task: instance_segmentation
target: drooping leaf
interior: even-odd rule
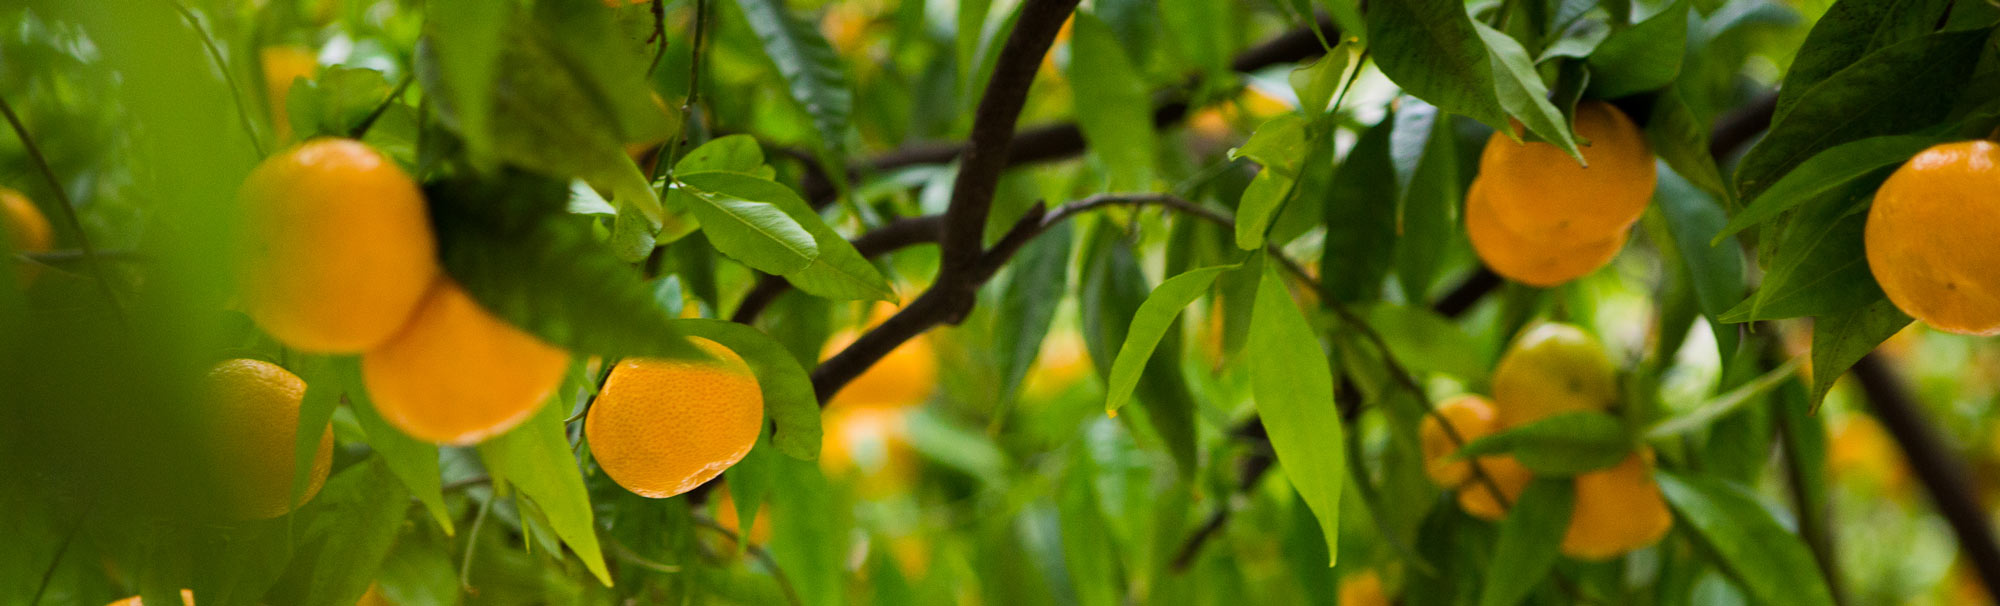
[[[709,240],[719,251],[760,271],[776,274],[786,274],[807,269],[820,254],[812,235],[794,219],[772,203],[742,197],[746,192],[730,190],[708,190],[689,185],[690,209],[709,236]]]
[[[1715,334],[1721,360],[1736,348],[1736,327],[1719,322],[1720,316],[1742,298],[1744,290],[1744,257],[1741,248],[1731,241],[1717,243],[1706,240],[1706,236],[1719,230],[1726,219],[1721,205],[1676,173],[1665,169],[1659,173],[1655,197],[1659,211],[1673,240],[1678,262],[1684,266],[1697,306]]]
[[[1330,552],[1329,567],[1338,552],[1340,494],[1346,477],[1343,427],[1335,404],[1331,368],[1315,331],[1297,307],[1277,270],[1275,262],[1265,262],[1259,283],[1247,349],[1249,370],[1255,404],[1281,469],[1316,516]]]
[[[764,50],[786,81],[792,98],[812,117],[823,148],[836,153],[845,147],[846,133],[853,109],[852,91],[838,56],[817,28],[792,14],[783,0],[736,0],[749,24],[763,45]]]
[[[1773,250],[1766,252],[1769,267],[1757,293],[1722,315],[1724,321],[1737,322],[1833,313],[1856,308],[1882,296],[1866,261],[1863,237],[1867,212],[1862,202],[1871,197],[1877,180],[1865,178],[1823,195],[1799,208]],[[1775,237],[1773,230],[1766,230],[1766,238]]]
[[[1299,108],[1309,116],[1317,116],[1327,111],[1331,102],[1358,66],[1357,56],[1361,51],[1357,44],[1344,39],[1325,55],[1293,70],[1289,76],[1289,80],[1299,100]]]
[[[1486,46],[1498,104],[1511,116],[1519,121],[1529,132],[1562,149],[1573,158],[1582,161],[1571,127],[1561,110],[1551,103],[1547,86],[1542,81],[1525,49],[1512,37],[1475,20],[1472,26]]]
[[[1451,118],[1433,106],[1413,98],[1407,98],[1396,113],[1390,146],[1390,157],[1397,181],[1397,237],[1394,248],[1395,274],[1407,301],[1425,301],[1449,252],[1448,248],[1437,243],[1453,241],[1452,235],[1457,227],[1456,210],[1459,204],[1459,166]]]
[[[1520,603],[1553,571],[1572,511],[1574,489],[1572,482],[1560,478],[1538,477],[1527,485],[1501,525],[1499,536],[1478,602],[1479,606],[1513,606]]]
[[[1195,269],[1163,281],[1145,300],[1133,315],[1124,340],[1111,367],[1107,380],[1105,410],[1114,413],[1129,399],[1161,338],[1176,326],[1176,320],[1183,309],[1206,291],[1223,272],[1238,269],[1240,264]]]
[[[1817,409],[1836,380],[1865,355],[1914,320],[1885,298],[1847,311],[1819,316],[1813,321],[1812,360],[1812,387],[1809,401],[1812,408]]]
[[[1652,115],[1644,127],[1648,141],[1654,151],[1666,164],[1693,184],[1714,195],[1727,197],[1731,192],[1725,183],[1715,157],[1711,154],[1709,126],[1696,117],[1687,102],[1680,87],[1674,86],[1661,91],[1656,97]]]
[[[782,452],[800,460],[815,460],[820,453],[822,430],[819,404],[807,372],[784,346],[755,327],[722,320],[697,318],[674,320],[672,326],[686,334],[714,340],[741,356],[756,376],[763,399],[765,418],[774,428],[771,442]]]
[[[1034,364],[1044,340],[1054,321],[1058,306],[1067,290],[1074,229],[1066,222],[1052,227],[1023,248],[1009,264],[1012,273],[1003,285],[994,322],[995,354],[998,359],[1001,381],[1000,405],[1003,413],[1010,406]]]
[[[846,300],[893,300],[895,296],[893,289],[879,271],[844,238],[830,226],[793,190],[768,179],[740,173],[711,171],[677,175],[678,179],[695,191],[718,192],[722,195],[770,204],[810,235],[816,254],[802,269],[780,273],[801,290],[822,297]]]
[[[408,508],[408,496],[380,457],[373,457],[346,469],[329,479],[313,506],[317,511],[312,531],[304,538],[305,547],[294,557],[288,577],[302,573],[305,578],[296,583],[298,604],[316,606],[346,606],[358,599],[368,590],[402,526],[404,514]]]
[[[1155,136],[1149,112],[1134,109],[1150,107],[1150,94],[1140,73],[1132,64],[1110,27],[1090,12],[1078,12],[1073,16],[1068,71],[1072,85],[1077,122],[1092,154],[1096,155],[1109,176],[1108,191],[1143,191],[1152,182],[1155,151]]]
[[[1588,61],[1591,71],[1590,91],[1597,98],[1612,98],[1658,89],[1671,83],[1680,70],[1687,33],[1687,2],[1675,2],[1645,20],[1613,33],[1590,54]]]
[[[1118,350],[1127,339],[1127,330],[1150,291],[1142,267],[1116,225],[1100,222],[1086,241],[1079,300],[1085,345],[1100,376],[1108,378]],[[1145,420],[1159,436],[1185,478],[1196,472],[1196,404],[1189,390],[1180,361],[1178,332],[1169,331],[1140,374],[1137,395]]]
[[[1760,603],[1808,606],[1829,606],[1834,603],[1822,573],[1806,544],[1772,516],[1771,509],[1758,502],[1757,496],[1742,488],[1716,479],[1662,472],[1656,476],[1664,495],[1676,513],[1718,556],[1721,567]]]
[[[1239,202],[1235,219],[1235,244],[1243,250],[1260,250],[1265,246],[1267,233],[1272,223],[1277,217],[1285,202],[1296,187],[1297,181],[1282,174],[1278,170],[1267,168],[1260,171],[1245,190]]]
[[[548,342],[581,355],[684,357],[697,355],[671,326],[639,274],[593,237],[588,223],[563,213],[568,191],[567,182],[512,171],[492,178],[464,177],[439,181],[426,188],[438,237],[440,258],[447,273],[486,309]]]
[[[1736,186],[1745,199],[1755,199],[1777,180],[1817,153],[1839,144],[1877,136],[1911,133],[1932,126],[1949,112],[1969,77],[1991,32],[1990,28],[1937,32],[1883,47],[1810,87],[1784,115],[1778,117],[1767,134],[1743,157],[1736,174]]]
[[[403,486],[422,504],[447,535],[454,534],[453,520],[444,503],[437,446],[410,437],[395,429],[376,410],[362,382],[357,359],[349,358],[335,361],[334,375],[340,381],[344,394],[366,436],[366,442]]]
[[[1498,127],[1506,125],[1506,116],[1495,94],[1495,76],[1482,35],[1478,33],[1463,4],[1414,0],[1387,0],[1371,4],[1365,12],[1372,52],[1381,71],[1405,91],[1447,112],[1467,116],[1486,124]]]
[[[1719,241],[1744,229],[1768,221],[1801,204],[1885,167],[1901,164],[1928,147],[1949,141],[1949,137],[1922,135],[1889,135],[1858,140],[1831,147],[1813,156],[1775,182],[1734,217],[1714,238]]]
[[[1322,284],[1335,300],[1345,303],[1376,299],[1392,265],[1395,239],[1396,183],[1390,148],[1391,132],[1395,124],[1392,115],[1361,135],[1338,168],[1326,192],[1323,210],[1326,232],[1320,267]]]
[[[1542,475],[1566,476],[1579,474],[1616,465],[1630,454],[1633,442],[1620,421],[1607,413],[1594,411],[1581,411],[1555,415],[1474,440],[1453,456],[1472,457],[1506,452],[1510,453],[1523,465]]]
[[[575,552],[592,574],[607,587],[612,583],[598,539],[591,506],[578,463],[572,454],[563,423],[564,411],[558,406],[546,406],[516,429],[479,444],[478,449],[495,482],[504,482],[532,501],[546,517],[556,535]]]
[[[1229,151],[1231,160],[1248,158],[1268,170],[1274,170],[1284,177],[1296,177],[1308,150],[1308,120],[1296,114],[1286,113],[1274,117],[1261,124],[1244,144]]]

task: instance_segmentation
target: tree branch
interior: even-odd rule
[[[1979,502],[1963,464],[1943,446],[1943,441],[1895,372],[1877,354],[1871,353],[1862,357],[1849,371],[1861,386],[1877,419],[1903,451],[1908,467],[1927,489],[1936,508],[1951,528],[1959,543],[1962,556],[1976,571],[1990,596],[2000,599],[2000,551],[1986,510]]]

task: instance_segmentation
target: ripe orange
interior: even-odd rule
[[[1606,352],[1594,338],[1573,324],[1543,323],[1530,328],[1517,338],[1502,357],[1492,376],[1491,387],[1501,427],[1509,428],[1527,424],[1558,413],[1606,409],[1618,399],[1616,372]]]
[[[258,360],[234,359],[215,365],[205,377],[203,397],[208,462],[224,494],[224,511],[234,519],[261,519],[279,516],[311,499],[323,485],[330,471],[333,440],[330,422],[322,433],[306,487],[297,502],[290,500],[300,408],[307,387],[302,380],[282,367]]]
[[[1343,606],[1388,606],[1394,602],[1386,594],[1379,574],[1373,569],[1364,569],[1342,579],[1339,586],[1337,603]]]
[[[762,430],[764,403],[758,383],[748,366],[734,351],[714,342],[694,337],[691,342],[712,356],[713,360],[628,359],[618,363],[589,410],[584,428],[594,457],[609,477],[633,493],[656,499],[679,495],[718,476],[750,451]]]
[[[1672,526],[1673,517],[1656,483],[1646,453],[1634,453],[1614,467],[1578,475],[1575,479],[1575,497],[1570,522],[1561,545],[1561,552],[1576,559],[1595,560],[1610,559],[1659,541]]]
[[[837,392],[829,403],[829,409],[855,406],[893,408],[904,408],[923,403],[931,396],[936,386],[937,363],[929,335],[922,335],[904,342]],[[860,336],[859,330],[847,330],[834,335],[824,347],[822,358],[829,357],[843,350]],[[884,303],[874,307],[870,315],[869,327],[878,324],[894,312],[894,307]]]
[[[1532,471],[1522,465],[1510,454],[1478,458],[1480,466],[1493,481],[1494,485],[1506,499],[1504,504],[1495,498],[1489,485],[1475,477],[1459,487],[1457,499],[1460,506],[1466,513],[1478,518],[1491,521],[1504,518],[1510,505],[1518,500],[1521,493],[1534,477]]]
[[[15,251],[31,253],[36,252],[45,252],[51,249],[54,243],[53,230],[45,215],[25,196],[20,192],[0,186],[0,245],[9,246]],[[40,270],[39,264],[23,261],[20,265],[21,281],[24,285],[33,280]]]
[[[361,352],[383,343],[403,325],[438,274],[434,239],[420,189],[395,163],[360,141],[322,138],[278,153],[262,162],[247,179],[240,194],[245,219],[237,267],[249,313],[264,330],[291,347],[314,352],[343,353]]]
[[[1438,405],[1437,414],[1425,416],[1419,427],[1420,444],[1425,463],[1425,471],[1434,482],[1445,488],[1457,488],[1473,478],[1471,461],[1449,457],[1463,446],[1453,440],[1438,420],[1441,416],[1466,443],[1494,433],[1499,429],[1495,408],[1490,400],[1478,395],[1466,394],[1448,400]],[[1481,457],[1482,461],[1494,457]]]
[[[276,140],[281,142],[290,140],[293,134],[288,115],[287,103],[290,89],[297,79],[314,77],[318,68],[317,55],[311,48],[294,45],[264,47],[260,52],[267,94]]]
[[[1477,178],[1467,193],[1464,219],[1469,239],[1480,260],[1496,273],[1513,280],[1538,287],[1553,287],[1589,274],[1613,260],[1622,249],[1627,239],[1627,230],[1621,227],[1602,238],[1574,244],[1554,239],[1534,239],[1516,232],[1500,221],[1489,191]]]
[[[1905,313],[1939,330],[1970,335],[2000,335],[2000,250],[1991,245],[2000,238],[2000,195],[2000,145],[1984,140],[1940,144],[1917,154],[1891,175],[1877,191],[1866,222],[1864,241],[1870,270],[1890,300]]]
[[[1492,208],[1497,220],[1511,231],[1533,241],[1572,246],[1602,240],[1636,222],[1650,201],[1657,178],[1653,157],[1642,132],[1622,111],[1607,103],[1595,100],[1578,103],[1574,113],[1574,128],[1587,166],[1582,166],[1557,146],[1542,142],[1515,142],[1502,133],[1492,135],[1481,156],[1479,178],[1489,184]]]
[[[140,596],[135,595],[130,597],[112,602],[105,606],[144,606]],[[181,592],[181,596],[184,606],[193,606],[195,604],[192,591],[184,588]]]
[[[363,354],[361,363],[365,385],[382,417],[410,436],[438,444],[468,445],[505,432],[531,416],[561,382],[570,354],[494,316],[449,278],[440,278],[403,328],[384,344]]]

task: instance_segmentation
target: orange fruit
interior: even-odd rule
[[[333,439],[330,422],[322,432],[304,493],[296,501],[290,500],[295,460],[294,453],[300,409],[307,385],[297,376],[276,364],[251,359],[231,359],[211,368],[203,382],[203,399],[208,461],[221,484],[227,516],[238,519],[262,519],[280,516],[315,496],[330,473]]]
[[[1487,184],[1496,221],[1528,240],[1573,246],[1602,240],[1636,222],[1650,201],[1657,177],[1653,157],[1642,132],[1624,113],[1608,103],[1593,100],[1577,103],[1573,124],[1587,166],[1582,166],[1557,146],[1543,142],[1517,142],[1497,131],[1489,140],[1481,155],[1479,178]]]
[[[140,596],[135,595],[130,597],[112,602],[105,606],[144,606]],[[192,591],[184,588],[181,592],[181,596],[184,606],[193,606],[195,604]]]
[[[26,253],[45,252],[51,249],[54,243],[53,229],[46,217],[28,198],[19,192],[5,187],[0,187],[0,245],[10,246],[13,250]],[[32,281],[41,268],[34,262],[25,261],[20,264],[22,284]]]
[[[288,115],[287,103],[290,89],[298,78],[312,78],[316,73],[318,66],[317,55],[313,49],[295,45],[283,45],[262,48],[260,54],[268,101],[273,122],[275,140],[282,142],[290,140],[293,134]]]
[[[764,401],[760,388],[748,365],[733,351],[712,341],[693,337],[689,341],[714,358],[706,360],[632,359],[622,360],[612,372],[586,415],[585,430],[594,458],[609,477],[632,493],[651,498],[664,498],[679,495],[714,478],[741,459],[755,444],[763,426]]]
[[[1939,330],[1968,335],[2000,335],[2000,250],[1990,245],[2000,238],[2000,195],[2000,146],[1986,140],[1945,143],[1922,151],[1896,170],[1877,191],[1865,225],[1865,250],[1870,269],[1889,299],[1905,313]]]
[[[384,596],[378,583],[371,583],[367,590],[357,602],[355,606],[391,606],[391,602]]]
[[[1573,244],[1557,239],[1536,239],[1517,233],[1500,221],[1488,188],[1483,186],[1483,180],[1476,179],[1467,193],[1465,215],[1467,235],[1480,260],[1496,273],[1515,281],[1539,287],[1553,287],[1589,274],[1613,260],[1622,249],[1627,239],[1627,231],[1621,227],[1602,238]]]
[[[240,193],[245,222],[236,270],[245,292],[245,305],[259,326],[290,347],[313,352],[356,353],[382,344],[401,328],[438,274],[435,239],[418,185],[393,162],[360,141],[322,138],[267,157],[250,175]]]
[[[1479,465],[1493,481],[1492,487],[1475,476],[1458,489],[1457,499],[1461,509],[1472,516],[1489,521],[1498,520],[1505,517],[1508,507],[1519,499],[1521,493],[1534,477],[1532,471],[1522,465],[1511,455],[1495,455],[1478,458]],[[1494,497],[1492,490],[1495,486],[1505,498],[1504,503]]]
[[[1542,323],[1525,330],[1503,355],[1492,376],[1491,387],[1500,427],[1509,428],[1527,424],[1558,413],[1606,409],[1619,398],[1616,372],[1604,348],[1592,337],[1574,324]]]
[[[1588,560],[1609,559],[1658,542],[1672,526],[1673,517],[1655,481],[1646,454],[1634,453],[1616,466],[1575,476],[1575,495],[1570,522],[1561,545],[1561,552],[1573,558]]]
[[[915,453],[908,442],[907,425],[908,409],[857,407],[831,407],[823,415],[824,436],[820,461],[823,472],[832,477],[846,477],[851,475],[857,479],[859,492],[865,496],[881,496],[893,493],[908,485],[915,471]]]
[[[1339,586],[1337,603],[1343,606],[1388,606],[1394,602],[1386,594],[1379,574],[1373,569],[1364,569],[1342,579]]]
[[[923,403],[931,396],[936,387],[937,361],[928,335],[921,335],[903,343],[846,385],[830,399],[828,408],[860,406],[867,407],[904,408]],[[860,330],[847,330],[833,335],[823,350],[822,359],[837,354],[858,338]],[[894,307],[884,303],[873,307],[868,325],[877,325],[895,311]]]
[[[559,384],[570,362],[568,353],[494,316],[449,278],[440,278],[402,330],[385,343],[361,356],[364,382],[378,412],[395,427],[413,437],[439,444],[468,445],[505,432],[532,416]]]
[[[1472,479],[1471,461],[1450,457],[1464,445],[1453,440],[1439,420],[1441,417],[1467,443],[1495,432],[1499,429],[1495,407],[1490,400],[1478,395],[1466,394],[1448,400],[1438,405],[1435,414],[1425,416],[1419,427],[1420,444],[1424,458],[1426,474],[1441,487],[1456,488]]]

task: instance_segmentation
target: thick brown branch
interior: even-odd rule
[[[1856,363],[1850,371],[1863,390],[1877,419],[1903,451],[1907,465],[1926,488],[1940,514],[1951,528],[1959,543],[1963,560],[1972,566],[1991,596],[2000,597],[2000,550],[1986,510],[1979,502],[1963,464],[1944,447],[1945,443],[1909,393],[1907,386],[1879,356],[1871,353]]]

